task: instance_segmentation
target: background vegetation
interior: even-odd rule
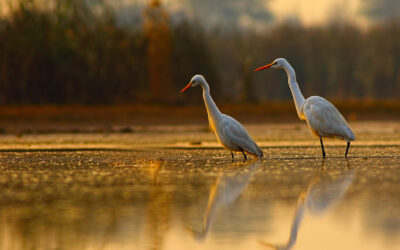
[[[121,104],[202,102],[198,91],[189,91],[183,98],[178,92],[196,72],[205,75],[211,86],[214,98],[227,102],[260,102],[274,100],[286,100],[291,98],[284,71],[253,72],[254,68],[270,62],[277,57],[285,57],[295,68],[299,82],[306,96],[316,94],[339,101],[400,99],[400,23],[395,21],[382,21],[377,25],[364,30],[346,23],[333,23],[329,26],[305,27],[295,22],[277,25],[262,32],[255,30],[224,26],[207,29],[201,25],[184,17],[175,22],[159,1],[149,1],[148,5],[141,13],[141,23],[135,26],[118,25],[115,14],[106,4],[97,4],[95,9],[85,1],[69,0],[53,0],[51,6],[38,5],[33,1],[21,0],[0,21],[0,104]],[[378,11],[370,8],[374,14]]]

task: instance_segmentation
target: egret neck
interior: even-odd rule
[[[201,81],[200,84],[203,89],[203,97],[207,111],[209,121],[211,129],[214,131],[215,131],[215,123],[222,115],[222,114],[216,105],[212,98],[210,94],[210,91],[208,83],[205,81]]]
[[[286,61],[284,65],[282,65],[282,66],[285,71],[286,71],[288,79],[288,83],[294,100],[298,116],[302,120],[306,119],[305,118],[303,114],[302,109],[305,99],[300,90],[298,84],[296,80],[296,75],[294,70],[291,65],[287,62]]]

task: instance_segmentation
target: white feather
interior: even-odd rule
[[[320,138],[338,138],[347,141],[348,143],[345,156],[347,157],[347,154],[349,146],[349,142],[355,140],[355,136],[345,119],[332,103],[321,97],[317,96],[312,96],[306,99],[303,96],[297,84],[295,71],[285,58],[278,58],[273,61],[273,63],[260,67],[256,71],[268,68],[281,68],[286,71],[288,78],[288,82],[295,104],[297,113],[300,119],[301,120],[305,120],[313,134]],[[323,149],[323,157],[325,157],[325,153]],[[321,147],[322,145],[322,139],[321,140]]]
[[[209,122],[210,128],[215,134],[219,142],[227,149],[231,151],[244,151],[248,153],[259,157],[263,157],[263,152],[252,139],[243,125],[233,118],[220,112],[218,108],[212,98],[210,94],[209,86],[204,77],[200,75],[195,75],[191,80],[187,87],[184,88],[181,92],[185,90],[190,86],[195,86],[200,85],[203,89],[203,97],[207,111]]]
[[[332,103],[321,97],[317,96],[312,96],[307,98],[303,106],[303,113],[306,119],[308,125],[312,132],[318,137],[333,138],[337,138],[342,139],[346,141],[352,141],[356,139],[348,124],[345,119]]]

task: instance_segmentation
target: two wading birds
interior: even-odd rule
[[[255,71],[271,68],[281,68],[285,70],[287,74],[289,87],[292,93],[298,115],[301,120],[305,120],[313,134],[319,138],[321,143],[322,155],[325,159],[325,152],[322,138],[338,138],[346,141],[347,145],[345,153],[346,158],[350,146],[350,142],[355,140],[355,136],[345,119],[332,103],[321,97],[317,96],[312,96],[306,99],[302,95],[297,82],[295,72],[291,65],[283,58],[278,58],[271,63],[256,69]],[[203,97],[207,111],[209,122],[211,129],[215,134],[218,140],[226,149],[230,150],[233,159],[233,151],[239,151],[243,153],[245,159],[247,159],[245,152],[261,158],[263,156],[263,152],[249,135],[244,126],[233,118],[220,112],[210,94],[209,86],[204,77],[200,75],[195,75],[186,87],[181,90],[181,93],[189,88],[199,85],[203,88]]]

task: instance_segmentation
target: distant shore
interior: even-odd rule
[[[121,133],[132,132],[131,126],[176,125],[207,125],[207,116],[203,103],[194,105],[115,105],[111,106],[53,105],[0,106],[0,132],[4,134],[23,133],[59,133],[114,132]],[[220,104],[219,107],[221,111],[234,117],[244,124],[297,122],[298,120],[293,103],[284,101],[275,101],[256,104]],[[351,101],[349,102],[333,102],[349,122],[356,121],[381,120],[400,120],[400,101]]]

